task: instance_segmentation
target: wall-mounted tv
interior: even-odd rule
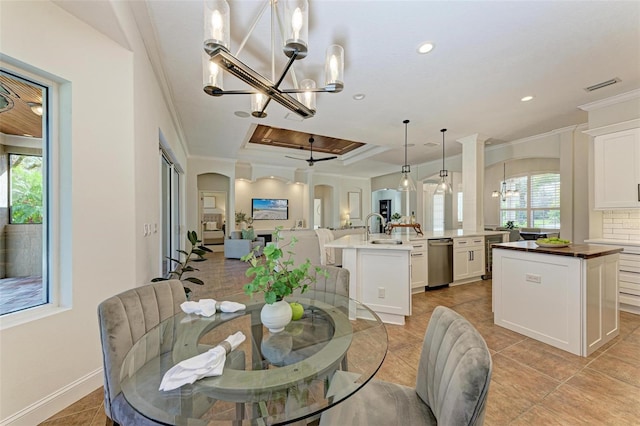
[[[253,198],[251,208],[251,217],[255,220],[288,220],[288,199],[277,199]]]

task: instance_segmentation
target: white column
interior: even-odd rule
[[[484,213],[483,202],[484,180],[484,142],[489,138],[478,134],[474,134],[457,140],[462,146],[463,217],[463,230],[472,231],[484,230]]]

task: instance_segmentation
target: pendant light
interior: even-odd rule
[[[410,166],[407,159],[407,126],[410,121],[405,119],[403,122],[405,126],[405,148],[404,146],[405,158],[404,164],[402,167],[401,174],[402,174],[397,190],[403,192],[416,191],[416,187],[411,177],[410,172],[411,174]]]
[[[506,163],[503,163],[503,180],[501,184],[501,190],[495,190],[491,193],[493,198],[500,198],[504,201],[506,201],[506,198],[517,197],[521,196],[518,190],[514,190],[508,189],[507,191],[506,184]]]
[[[442,135],[442,152],[443,150],[442,159],[442,168],[439,175],[440,177],[440,181],[436,189],[436,193],[441,193],[452,194],[452,188],[446,178],[448,177],[448,170],[445,169],[445,133],[448,129],[441,129]]]

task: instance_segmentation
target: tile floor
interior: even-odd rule
[[[432,311],[438,304],[451,307],[471,321],[484,337],[492,354],[494,366],[487,405],[485,425],[640,425],[640,316],[621,312],[621,335],[586,359],[579,357],[527,338],[519,334],[494,325],[491,310],[491,281],[481,281],[467,285],[434,290],[413,297],[413,313],[404,326],[388,325],[389,352],[376,378],[413,386],[424,333]],[[248,280],[244,275],[246,266],[242,261],[225,259],[221,253],[213,253],[208,261],[197,265],[201,269],[198,274],[207,284],[193,288],[195,299],[206,297],[219,297],[238,290]],[[89,426],[105,424],[102,387],[46,420],[42,425]]]

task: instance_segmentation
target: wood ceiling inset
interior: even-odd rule
[[[8,101],[2,103],[8,106],[4,111],[0,112],[0,132],[8,135],[27,136],[31,136],[37,138],[42,138],[42,117],[33,112],[28,102],[42,103],[42,89],[16,79],[4,74],[0,74],[1,92],[3,97]]]
[[[364,145],[363,143],[301,132],[285,129],[281,129],[259,124],[249,140],[250,143],[309,151],[309,138],[313,136],[314,140],[313,147],[313,152],[318,152],[336,155],[343,155]]]

